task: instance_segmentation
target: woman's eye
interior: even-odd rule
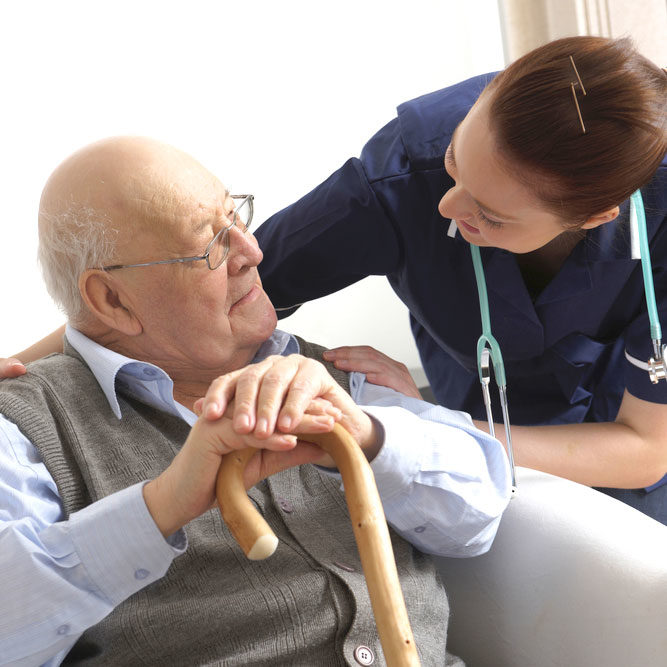
[[[477,210],[477,215],[484,223],[490,227],[498,229],[503,227],[503,223],[499,221],[488,218],[479,207]]]

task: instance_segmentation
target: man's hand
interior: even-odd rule
[[[7,378],[12,378],[20,376],[26,373],[26,369],[22,362],[19,359],[11,357],[12,358],[0,358],[0,379]]]
[[[368,382],[390,388],[414,398],[421,399],[421,395],[406,366],[370,346],[344,346],[325,351],[323,355],[326,360],[334,363],[335,367],[348,372],[357,371],[365,374]]]
[[[381,444],[373,422],[335,381],[320,362],[297,355],[269,357],[261,362],[218,378],[211,384],[205,397],[196,406],[207,420],[215,420],[224,414],[233,398],[233,426],[236,434],[251,434],[260,440],[271,437],[278,433],[304,433],[303,439],[308,439],[300,426],[307,411],[320,410],[326,415],[331,415],[347,429],[363,449],[367,457],[372,460],[379,450]]]
[[[256,448],[257,453],[245,468],[245,484],[248,489],[265,477],[290,467],[316,461],[324,456],[322,450],[309,443],[297,443],[297,435],[279,433],[268,435],[260,439],[252,434],[239,434],[234,430],[231,418],[224,416],[214,421],[200,418],[194,425],[184,445],[164,472],[145,486],[143,492],[148,509],[163,535],[168,536],[215,505],[215,486],[221,457],[235,449]],[[305,414],[295,433],[316,433],[332,430],[334,421],[330,416]]]

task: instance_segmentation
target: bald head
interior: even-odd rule
[[[45,185],[40,204],[40,214],[57,215],[77,207],[102,211],[120,228],[131,217],[135,225],[153,220],[163,209],[171,207],[186,207],[198,198],[202,187],[214,187],[218,180],[189,155],[169,145],[144,137],[113,137],[96,142],[77,151],[57,167]]]
[[[78,290],[78,278],[85,269],[122,261],[144,261],[146,257],[132,257],[148,240],[167,236],[204,201],[211,201],[211,192],[224,199],[225,190],[218,180],[191,156],[169,145],[145,137],[113,137],[96,142],[77,151],[58,166],[46,183],[41,197],[39,214],[40,258],[49,292],[73,323],[80,322],[87,315]]]

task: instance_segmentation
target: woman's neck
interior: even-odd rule
[[[544,246],[528,253],[514,255],[527,288],[534,301],[559,272],[561,267],[574,248],[586,235],[585,229],[562,233]]]

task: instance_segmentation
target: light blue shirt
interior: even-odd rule
[[[38,452],[13,423],[0,416],[0,664],[58,666],[85,630],[99,622],[126,598],[163,576],[173,560],[187,549],[187,540],[182,530],[165,540],[156,526],[143,500],[141,483],[101,499],[65,520],[59,493]],[[361,373],[351,374],[351,394],[356,403],[383,426],[384,445],[371,464],[389,524],[406,539],[425,552],[449,556],[474,556],[488,551],[510,493],[509,469],[505,452],[499,442],[474,427],[468,415],[423,402],[367,382]],[[88,363],[118,419],[122,419],[116,391],[130,392],[144,402],[193,424],[197,415],[173,399],[173,381],[156,365],[130,359],[99,345],[69,326],[66,338]],[[299,350],[295,337],[277,330],[261,348],[255,362],[271,354],[290,354]]]

